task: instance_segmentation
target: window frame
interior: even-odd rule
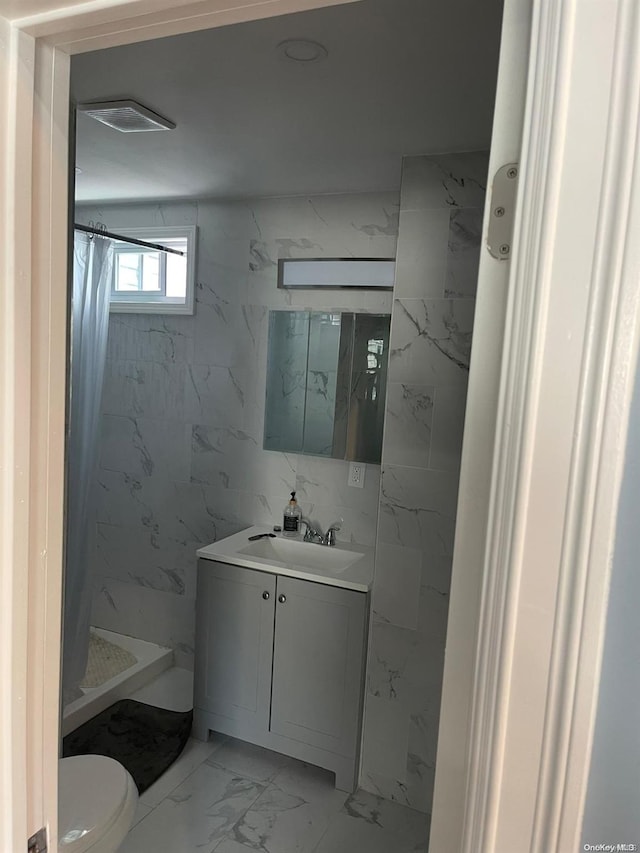
[[[195,260],[197,233],[197,226],[161,226],[129,228],[114,228],[113,231],[123,237],[130,237],[141,240],[146,240],[162,245],[164,239],[186,238],[187,243],[186,258],[186,291],[184,300],[177,297],[167,297],[165,292],[143,291],[128,291],[124,299],[124,293],[116,293],[115,286],[116,265],[114,262],[113,276],[111,286],[110,313],[137,313],[148,314],[152,313],[193,315],[195,303]],[[160,267],[166,270],[166,253],[160,253],[161,262]],[[136,253],[136,247],[132,245],[129,251]]]

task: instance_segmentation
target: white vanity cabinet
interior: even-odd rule
[[[360,741],[368,615],[368,593],[205,559],[198,560],[196,656],[193,736],[205,740],[212,729],[335,771],[337,789],[352,791],[356,788]]]

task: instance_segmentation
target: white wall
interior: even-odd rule
[[[282,523],[282,513],[291,490],[296,488],[303,512],[324,527],[343,517],[340,538],[367,545],[375,544],[380,466],[368,465],[364,489],[347,488],[347,461],[262,450],[269,308],[339,309],[391,313],[391,293],[340,291],[290,293],[277,288],[277,257],[395,257],[398,222],[398,193],[260,199],[235,202],[195,201],[80,208],[78,221],[101,220],[111,229],[152,225],[198,225],[196,310],[194,317],[116,313],[111,316],[102,414],[102,435],[93,572],[95,576],[94,625],[173,647],[180,665],[193,666],[196,548],[254,524]]]
[[[612,571],[596,726],[582,832],[582,844],[636,844],[635,850],[640,849],[640,527],[638,513],[640,505],[640,370],[636,374],[635,394],[630,414],[625,473],[618,512],[616,546]]]
[[[432,803],[458,487],[488,162],[487,152],[405,157],[403,165],[398,245],[382,460],[382,473],[364,731],[361,785],[367,790],[429,814]]]

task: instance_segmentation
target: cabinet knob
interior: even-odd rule
[[[270,597],[270,593],[268,591],[264,591],[262,594],[262,598],[267,601]]]
[[[278,597],[278,601],[282,604],[284,604],[286,601],[286,595],[282,594],[281,593]]]

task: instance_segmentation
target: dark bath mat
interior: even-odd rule
[[[131,773],[140,795],[151,786],[170,766],[179,757],[191,733],[193,711],[179,712],[157,708],[134,700],[126,699],[116,703],[63,738],[63,757],[90,754],[105,755],[118,761]]]

